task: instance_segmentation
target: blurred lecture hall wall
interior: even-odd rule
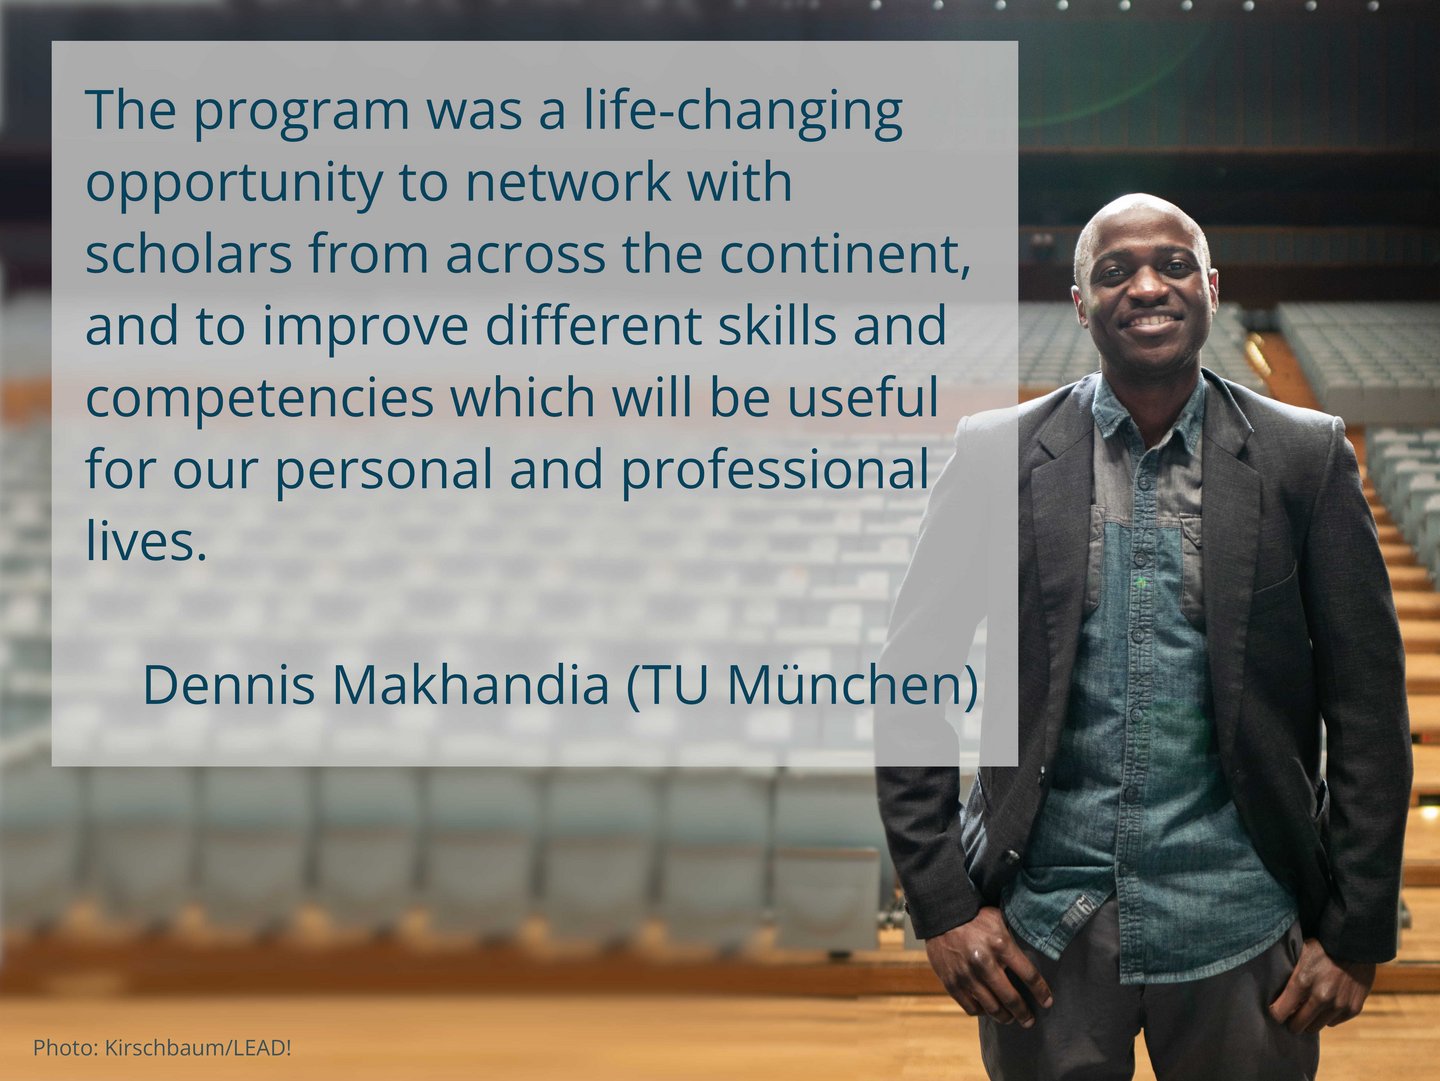
[[[1067,299],[1075,237],[1095,209],[1124,191],[1151,191],[1184,207],[1207,231],[1224,302],[1204,358],[1215,372],[1275,398],[1343,415],[1362,464],[1404,631],[1416,770],[1405,861],[1400,959],[1382,969],[1364,1018],[1324,1036],[1321,1075],[1331,1079],[1440,1077],[1440,306],[1440,6],[1424,0],[121,0],[49,3],[0,0],[0,419],[0,1076],[7,1078],[684,1078],[982,1078],[975,1025],[943,994],[907,924],[877,815],[864,723],[826,725],[808,753],[732,769],[449,768],[58,769],[50,766],[50,42],[69,39],[662,40],[1019,40],[1019,370],[1023,396],[1039,395],[1096,369],[1096,356]],[[664,623],[762,644],[783,608],[788,645],[831,663],[860,666],[873,659],[924,508],[923,494],[888,493],[858,507],[811,495],[781,515],[743,515],[712,534],[762,538],[726,554],[727,584],[647,587],[647,566],[609,558],[594,593],[555,604],[554,620],[601,617],[618,582]],[[32,1054],[34,1040],[285,1040],[267,1060],[90,1059]],[[510,527],[556,561],[585,561],[587,538],[541,517]],[[482,568],[457,568],[445,588],[504,609],[520,586]],[[684,521],[653,523],[681,537]]]

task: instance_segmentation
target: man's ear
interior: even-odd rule
[[[1218,269],[1212,267],[1209,272],[1208,281],[1208,289],[1212,313],[1218,311],[1219,297],[1219,273]]]
[[[1075,307],[1078,321],[1082,328],[1088,328],[1088,322],[1084,298],[1081,290],[1078,285],[1072,285],[1071,292],[1072,301]],[[1218,294],[1212,284],[1212,291],[1217,298]],[[1218,280],[1212,278],[1212,282]]]

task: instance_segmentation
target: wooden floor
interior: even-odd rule
[[[426,997],[338,999],[265,997],[184,1002],[150,999],[6,1000],[0,1015],[0,1076],[8,1080],[223,1081],[432,1081],[813,1081],[982,1081],[976,1023],[943,996],[924,995],[852,1000],[741,998]],[[1378,994],[1358,1021],[1327,1032],[1322,1039],[1321,1078],[1325,1081],[1429,1081],[1440,1078],[1440,997]],[[195,1041],[288,1040],[288,1053],[274,1058],[102,1058],[83,1060],[33,1056],[33,1040],[191,1040]],[[1137,1078],[1154,1079],[1141,1048]]]

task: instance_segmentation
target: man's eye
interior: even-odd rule
[[[1123,276],[1123,271],[1118,267],[1110,267],[1101,271],[1100,276],[1101,280],[1115,280]]]
[[[1172,260],[1166,266],[1166,272],[1174,274],[1182,274],[1190,272],[1192,268],[1190,264],[1181,260]]]

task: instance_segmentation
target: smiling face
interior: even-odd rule
[[[1076,260],[1077,284],[1071,291],[1081,325],[1088,329],[1099,353],[1107,379],[1133,385],[1150,384],[1176,379],[1192,380],[1218,304],[1218,272],[1209,267],[1204,237],[1194,223],[1174,206],[1146,195],[1116,201],[1100,211],[1083,233]]]

